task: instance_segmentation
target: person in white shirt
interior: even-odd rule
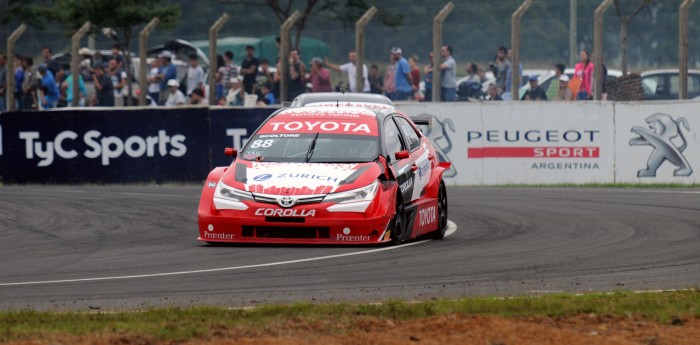
[[[183,93],[178,89],[180,85],[178,81],[174,79],[170,79],[167,83],[168,87],[168,96],[165,103],[165,106],[177,106],[186,104],[186,99]]]
[[[148,86],[148,96],[152,98],[153,100],[158,101],[160,97],[161,88],[159,79],[157,77],[159,73],[159,69],[161,65],[161,59],[156,58],[153,62],[147,78]]]
[[[203,89],[205,81],[204,78],[204,71],[202,67],[198,65],[197,55],[191,54],[189,57],[189,64],[190,66],[187,73],[188,77],[187,84],[187,96],[190,96],[194,90],[198,88]]]
[[[355,51],[350,51],[348,55],[349,62],[345,64],[341,65],[333,64],[329,62],[328,58],[325,58],[324,62],[327,67],[337,72],[347,73],[348,81],[349,88],[351,92],[370,92],[370,85],[368,79],[368,69],[366,64],[362,64],[363,72],[362,72],[364,83],[362,91],[358,91],[356,85],[356,67],[355,65],[357,57]]]

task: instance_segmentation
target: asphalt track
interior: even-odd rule
[[[279,302],[372,302],[400,299],[415,300],[473,295],[516,295],[559,291],[572,292],[698,288],[700,284],[700,190],[563,189],[467,188],[449,187],[449,217],[458,229],[441,241],[421,240],[397,247],[277,246],[250,245],[210,246],[196,241],[196,212],[200,186],[89,186],[83,187],[13,186],[0,188],[0,309],[77,310],[117,310],[164,306],[212,305],[240,307]]]

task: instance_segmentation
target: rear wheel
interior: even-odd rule
[[[401,197],[397,197],[396,204],[396,213],[392,222],[391,236],[391,240],[393,244],[399,244],[403,242],[405,234],[406,220],[405,208]]]
[[[446,193],[446,189],[443,181],[441,179],[439,188],[438,199],[438,229],[433,232],[433,238],[438,239],[444,238],[446,231],[447,227],[448,207],[447,197]]]

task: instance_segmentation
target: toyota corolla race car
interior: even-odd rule
[[[447,195],[442,173],[451,164],[439,162],[433,145],[416,127],[409,117],[394,109],[368,109],[360,107],[305,106],[298,108],[284,108],[274,113],[260,126],[240,152],[227,147],[226,153],[235,159],[229,167],[218,167],[211,171],[204,185],[198,210],[199,240],[209,242],[341,244],[399,243],[426,233],[440,240],[445,234],[447,223]]]

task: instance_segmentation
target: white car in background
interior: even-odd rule
[[[642,85],[644,92],[645,100],[675,100],[679,99],[680,90],[679,79],[679,69],[661,69],[655,70],[645,71],[641,73]],[[688,81],[688,98],[692,99],[700,97],[700,70],[689,70],[687,79]]]

